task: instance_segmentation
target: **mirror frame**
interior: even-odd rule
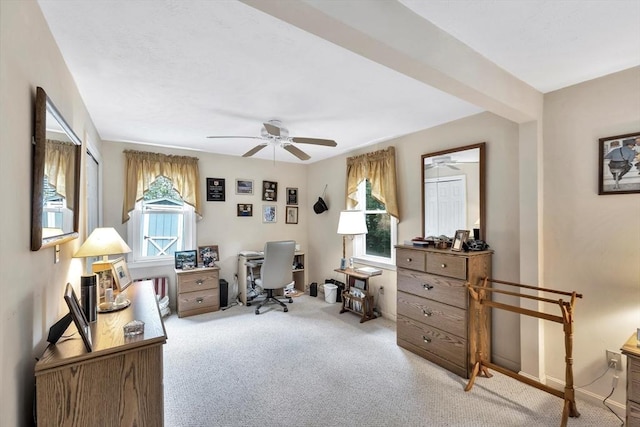
[[[32,206],[31,250],[37,252],[39,249],[54,246],[78,238],[79,232],[80,177],[82,146],[81,141],[69,126],[55,106],[41,87],[37,87],[35,105],[35,120],[33,145]],[[47,112],[55,118],[71,140],[76,146],[74,181],[73,231],[65,234],[43,238],[42,222],[43,212],[44,177],[46,146]]]
[[[421,220],[422,236],[425,237],[425,209],[425,192],[424,188],[425,174],[425,169],[424,164],[426,158],[440,156],[467,150],[479,148],[479,207],[480,231],[479,236],[481,240],[486,240],[486,210],[485,195],[486,157],[485,142],[480,143],[423,154],[421,157],[421,200]]]

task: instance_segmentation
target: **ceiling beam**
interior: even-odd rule
[[[522,123],[541,118],[543,97],[541,93],[490,61],[450,35],[396,1],[376,1],[346,0],[334,1],[312,0],[287,1],[277,0],[241,0],[242,2],[312,34],[458,98],[517,123]]]

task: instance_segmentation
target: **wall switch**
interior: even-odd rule
[[[614,361],[615,361],[616,366],[615,366],[617,371],[622,371],[621,354],[621,353],[609,350],[606,351],[606,356],[607,366],[612,367],[613,360]]]
[[[379,289],[379,292],[381,295],[384,294],[384,288],[382,285]]]

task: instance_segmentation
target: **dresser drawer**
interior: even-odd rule
[[[402,249],[398,248],[396,251],[396,265],[399,267],[406,268],[414,270],[422,271],[426,271],[426,253],[421,251],[406,249]]]
[[[219,291],[216,287],[215,289],[208,289],[200,291],[181,293],[178,296],[178,308],[179,312],[185,312],[198,309],[209,309],[209,311],[215,311],[219,309]]]
[[[183,272],[178,275],[178,293],[197,291],[207,289],[219,288],[218,274],[218,270],[211,270],[209,271],[203,271]]]
[[[398,316],[404,316],[416,321],[438,328],[442,330],[463,338],[467,339],[467,311],[463,309],[402,292],[398,292],[397,303],[397,312]]]
[[[447,361],[459,367],[466,369],[467,341],[459,337],[436,328],[425,325],[403,316],[398,316],[397,325],[397,339],[405,341],[419,349],[434,354]]]
[[[397,271],[397,290],[408,293],[465,309],[468,307],[468,292],[465,281],[456,279],[398,268]]]
[[[467,259],[464,257],[433,253],[429,253],[426,258],[426,271],[429,273],[435,274],[466,280],[467,278]]]
[[[627,396],[628,400],[633,401],[640,405],[640,360],[633,357],[627,357]]]
[[[640,404],[629,400],[627,403],[627,424],[624,424],[628,427],[640,427]]]

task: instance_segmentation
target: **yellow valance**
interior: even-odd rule
[[[47,177],[49,185],[53,186],[58,194],[65,198],[65,202],[68,208],[72,210],[74,205],[75,189],[74,190],[75,178],[74,174],[76,170],[75,162],[77,146],[70,142],[47,139],[45,146],[45,156],[44,175]]]

